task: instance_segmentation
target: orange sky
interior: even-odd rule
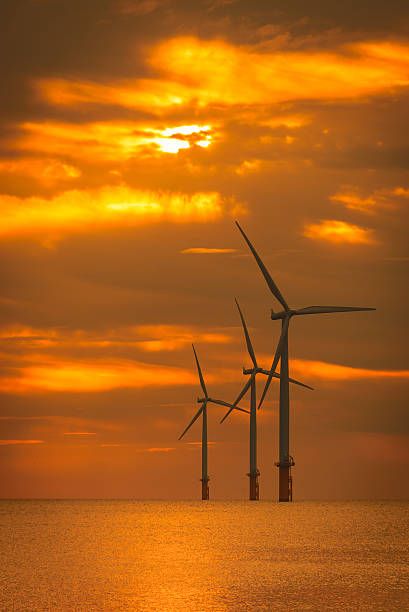
[[[386,7],[376,0],[368,13],[364,2],[346,3],[258,2],[251,5],[243,0],[202,0],[194,4],[179,0],[6,0],[3,23],[3,96],[1,104],[0,185],[2,280],[0,331],[0,465],[3,497],[102,497],[197,498],[200,473],[200,423],[180,442],[176,441],[196,409],[200,393],[190,344],[195,342],[211,394],[231,401],[243,385],[242,366],[249,365],[233,297],[240,299],[262,365],[269,367],[280,326],[268,318],[272,299],[233,222],[238,219],[252,239],[286,299],[295,307],[319,303],[376,307],[376,312],[307,317],[293,324],[290,334],[291,373],[316,390],[292,389],[291,430],[296,498],[392,498],[408,496],[409,443],[407,408],[409,366],[405,338],[407,334],[409,147],[406,134],[409,85],[408,7],[394,0]],[[209,468],[213,497],[247,497],[248,418],[240,413],[219,427],[223,409],[209,408]],[[278,387],[274,384],[259,416],[261,496],[276,497]]]

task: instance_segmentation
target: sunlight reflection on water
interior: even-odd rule
[[[353,502],[349,503],[303,502],[284,504],[269,502],[170,502],[119,500],[58,500],[4,501],[0,502],[1,584],[0,609],[17,611],[110,610],[164,611],[321,610],[408,610],[408,553],[407,536],[409,502]]]

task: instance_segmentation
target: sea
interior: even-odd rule
[[[409,562],[408,548],[409,502],[296,502],[288,504],[264,501],[148,501],[126,500],[0,500],[0,611],[116,611],[161,612],[198,611],[202,612],[279,611],[409,611]]]

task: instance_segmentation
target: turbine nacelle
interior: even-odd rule
[[[275,312],[272,308],[271,310],[271,319],[274,320],[284,319],[284,318],[288,317],[288,318],[294,315],[296,311],[288,310],[290,311],[285,311]]]
[[[259,367],[256,369],[247,369],[243,368],[243,374],[245,375],[249,375],[262,374],[266,376],[270,376],[271,372],[271,370],[267,370],[263,368]],[[305,384],[292,378],[289,378],[289,382],[303,387],[312,390],[314,389],[310,386]],[[272,377],[279,379],[280,379],[280,374],[275,372],[273,372]]]
[[[261,367],[253,368],[247,368],[243,367],[243,374],[246,375],[256,374],[262,372],[262,368]]]

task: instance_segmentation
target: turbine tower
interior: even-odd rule
[[[194,345],[192,344],[194,354],[201,386],[205,396],[196,400],[202,405],[194,416],[192,420],[180,436],[179,439],[180,441],[186,433],[202,413],[202,476],[201,480],[202,484],[202,500],[209,500],[209,477],[207,471],[208,468],[207,463],[208,450],[207,431],[207,404],[212,403],[217,404],[249,413],[248,411],[230,404],[221,400],[215,399],[208,396],[208,394]]]
[[[259,500],[259,487],[258,478],[260,473],[257,467],[257,422],[256,399],[256,378],[257,374],[262,374],[269,376],[270,370],[264,370],[258,366],[256,358],[248,331],[246,323],[237,299],[235,299],[242,325],[249,355],[254,367],[247,369],[243,368],[243,375],[251,375],[237,398],[221,421],[221,423],[225,420],[247,392],[250,388],[250,442],[249,446],[250,450],[250,470],[248,474],[250,482],[249,500]],[[293,379],[288,381],[310,389],[312,388]],[[272,377],[280,378],[279,374],[273,372]]]
[[[280,302],[284,310],[276,313],[271,309],[271,320],[281,320],[282,326],[281,334],[272,365],[259,405],[260,408],[267,392],[279,360],[280,360],[280,397],[279,420],[279,460],[276,464],[279,469],[279,502],[287,502],[292,500],[292,486],[291,467],[295,465],[294,460],[289,451],[289,375],[288,352],[288,332],[290,319],[294,316],[302,315],[343,312],[376,310],[372,308],[333,306],[311,306],[296,310],[290,308],[259,256],[255,249],[238,222],[235,222],[251,251],[273,296]]]

